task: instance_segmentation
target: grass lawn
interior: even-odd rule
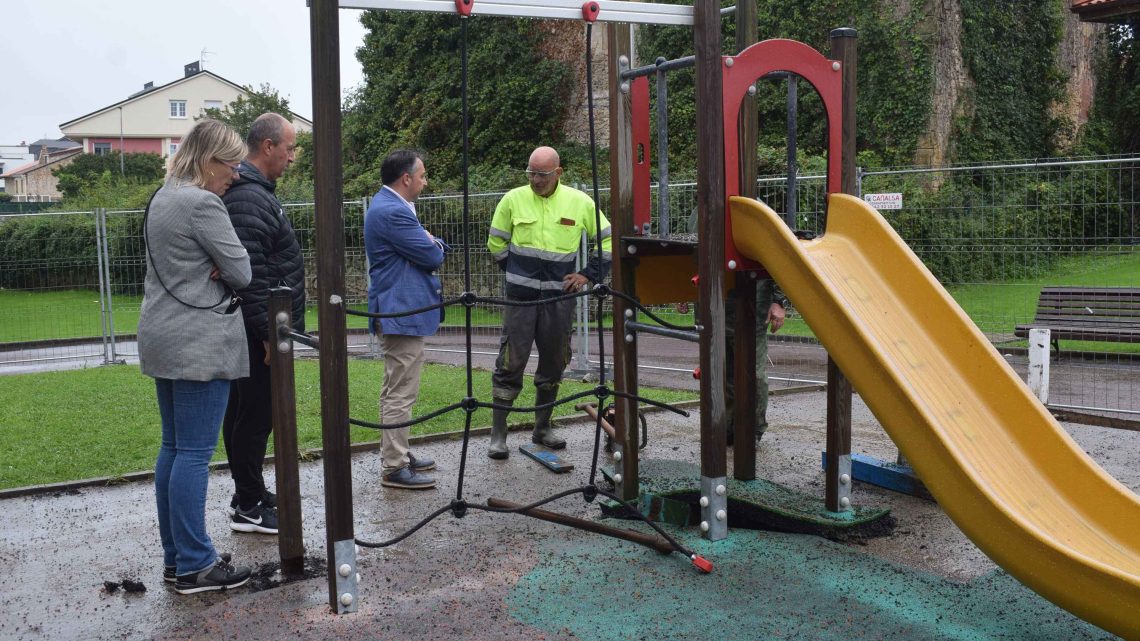
[[[948,290],[975,322],[988,334],[1011,334],[1015,325],[1032,319],[1040,287],[1048,285],[1103,286],[1135,286],[1140,284],[1140,252],[1127,251],[1114,254],[1084,254],[1063,259],[1046,274],[1031,279],[973,284],[950,284]],[[58,338],[97,337],[101,335],[100,307],[97,292],[90,290],[58,290],[39,292],[0,290],[0,343]],[[119,296],[114,298],[114,323],[117,334],[133,334],[137,325],[140,297]],[[1065,348],[1140,352],[1140,345],[1121,345],[1066,341]],[[477,326],[499,326],[501,317],[497,311],[478,308],[473,311],[473,323]],[[812,337],[812,331],[796,315],[789,319],[781,334]],[[679,314],[664,306],[658,313],[664,320],[682,325],[692,325],[692,313]],[[445,326],[462,326],[464,319],[463,307],[453,307],[448,310]],[[306,314],[306,327],[312,330],[318,327],[317,310],[311,307]],[[368,319],[362,317],[347,316],[348,328],[366,328]],[[353,305],[355,309],[366,309],[367,305]]]
[[[0,487],[6,488],[124,474],[153,468],[160,439],[160,428],[153,381],[133,366],[111,366],[84,370],[5,376],[0,387],[0,448],[5,454],[0,463]],[[321,447],[318,363],[306,360],[297,362],[298,438],[300,449]],[[425,367],[420,396],[414,415],[422,415],[460,400],[466,389],[465,370],[458,367],[430,364]],[[378,422],[378,397],[383,371],[382,361],[349,360],[350,417]],[[412,428],[413,435],[462,430],[465,413],[457,410]],[[695,398],[692,392],[643,388],[644,396],[670,402]],[[490,374],[478,370],[473,378],[476,398],[490,399]],[[379,440],[379,431],[352,427],[352,442]],[[592,385],[566,381],[561,388],[562,396],[590,389]],[[473,415],[473,428],[490,425],[490,410],[481,409]],[[533,404],[533,387],[528,381],[518,402],[519,406]],[[557,407],[556,416],[575,414],[572,402]],[[532,417],[521,413],[511,422],[529,422]],[[224,451],[220,443],[214,460],[224,460]],[[477,448],[472,455],[483,455]]]

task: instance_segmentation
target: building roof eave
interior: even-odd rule
[[[1119,22],[1121,18],[1132,16],[1140,16],[1140,0],[1073,0],[1070,11],[1078,16],[1082,22],[1099,22],[1110,23]]]

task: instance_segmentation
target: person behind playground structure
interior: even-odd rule
[[[365,215],[364,234],[370,274],[369,311],[375,313],[400,313],[440,303],[442,299],[441,284],[436,272],[450,247],[422,226],[416,216],[415,201],[428,183],[422,155],[412,150],[395,150],[382,161],[381,176],[383,186],[373,199]],[[424,355],[425,337],[435,333],[443,317],[443,308],[410,315],[370,320],[370,331],[379,333],[385,361],[384,378],[379,401],[381,423],[387,425],[408,421],[418,394]],[[427,489],[435,486],[435,479],[422,473],[435,467],[433,460],[411,454],[408,438],[409,427],[383,430],[381,438],[382,486],[407,489]]]
[[[608,272],[611,254],[610,222],[601,213],[599,230],[594,201],[583,192],[559,184],[562,171],[557,150],[543,145],[531,153],[526,171],[530,184],[510,190],[498,203],[490,226],[487,247],[504,273],[504,296],[511,301],[539,301],[581,290],[589,282],[600,283]],[[492,378],[493,403],[511,407],[522,388],[524,370],[533,344],[537,344],[539,359],[534,377],[536,406],[554,402],[569,358],[575,299],[568,299],[552,303],[504,307],[500,348]],[[493,409],[491,440],[487,455],[493,459],[506,459],[510,455],[506,443],[508,409]],[[565,441],[553,435],[551,420],[553,408],[537,409],[531,441],[555,450],[565,447]],[[579,272],[573,270],[584,230],[592,247],[600,237],[602,256],[590,250],[588,264]]]
[[[276,182],[295,159],[296,131],[287,119],[275,113],[265,113],[255,119],[246,138],[247,154],[239,168],[239,176],[222,197],[234,228],[249,255],[253,276],[249,285],[239,291],[249,354],[249,375],[233,383],[222,428],[223,440],[235,489],[229,505],[230,526],[233,531],[278,534],[275,494],[267,489],[263,476],[263,464],[272,427],[272,408],[270,392],[268,298],[270,287],[289,286],[292,296],[292,325],[297,332],[304,332],[305,294],[303,256],[292,226],[275,195]]]
[[[756,401],[755,416],[757,441],[761,440],[767,429],[766,415],[769,398],[769,387],[767,379],[768,343],[767,335],[769,331],[774,334],[780,330],[784,324],[788,302],[778,284],[773,279],[757,279],[756,284],[756,360],[755,364],[756,378]],[[734,289],[730,289],[725,304],[725,364],[726,442],[730,447],[734,442],[735,422],[735,383],[734,379],[735,347],[736,294]],[[695,233],[697,226],[697,209],[691,212],[688,222],[688,232]]]
[[[167,179],[148,204],[143,223],[147,265],[137,339],[142,373],[154,378],[162,430],[161,443],[155,467],[155,492],[160,535],[164,557],[164,581],[173,582],[176,591],[184,594],[235,587],[249,580],[250,568],[231,566],[229,554],[219,556],[206,530],[205,513],[209,461],[215,450],[232,380],[248,375],[248,360],[245,333],[234,290],[246,286],[252,277],[249,257],[232,226],[221,196],[236,176],[246,148],[238,134],[217,120],[204,120],[195,125],[172,158]]]

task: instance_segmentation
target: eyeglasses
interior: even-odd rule
[[[239,172],[240,163],[231,164],[224,161],[218,159],[218,161],[229,169],[231,173],[235,174]]]
[[[555,174],[559,170],[557,169],[546,171],[541,171],[526,169],[525,172],[528,178],[545,178]]]

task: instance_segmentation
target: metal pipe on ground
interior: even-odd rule
[[[537,508],[532,508],[521,513],[538,519],[605,535],[639,544],[653,549],[663,554],[670,554],[675,551],[672,545],[663,538],[631,530],[612,527],[597,522]],[[494,497],[489,497],[486,503],[491,507],[507,509],[517,509],[523,505]]]

